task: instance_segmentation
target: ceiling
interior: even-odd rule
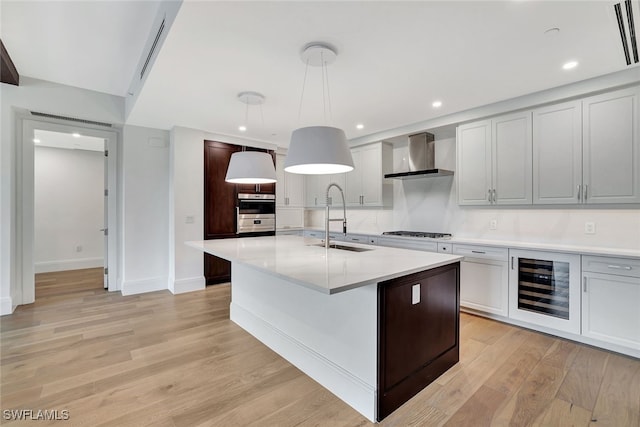
[[[105,148],[105,139],[82,135],[76,133],[74,134],[51,131],[36,129],[34,132],[34,144],[39,147],[45,147],[67,149],[94,151],[104,152]]]
[[[340,127],[352,138],[407,125],[510,98],[629,68],[625,63],[611,1],[412,1],[306,2],[184,1],[126,123],[164,129],[179,126],[287,145],[292,130],[300,126],[328,124]],[[2,38],[21,74],[124,96],[140,56],[158,7],[156,2],[55,2],[14,4],[2,0]],[[317,41],[328,42],[338,50],[336,61],[327,67],[332,114],[324,119],[320,68],[309,67],[302,104],[301,99],[305,66],[299,55],[304,45]],[[264,105],[247,107],[236,99],[238,92],[255,91],[265,95]],[[567,72],[561,66],[571,59],[580,64]],[[443,102],[438,110],[431,105],[436,99]],[[242,134],[237,127],[243,123],[249,129]],[[551,28],[559,28],[558,32],[544,33]],[[42,67],[42,58],[47,58],[47,67]],[[634,1],[636,16],[640,6]]]

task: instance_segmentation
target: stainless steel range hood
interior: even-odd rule
[[[453,171],[435,168],[435,148],[434,135],[429,133],[424,132],[419,134],[409,135],[409,171],[385,174],[385,178],[410,179],[445,176],[453,175]]]

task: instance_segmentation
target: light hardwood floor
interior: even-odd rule
[[[197,292],[175,296],[166,291],[126,297],[103,291],[101,269],[37,275],[36,304],[19,307],[13,315],[1,317],[1,409],[69,410],[69,420],[50,423],[66,426],[297,426],[363,426],[371,423],[229,320],[230,285],[219,285]],[[640,360],[624,356],[463,313],[461,320],[461,361],[422,392],[379,424],[386,426],[595,426],[640,427]],[[36,420],[33,425],[44,426],[50,422]],[[0,423],[19,424],[1,419]]]

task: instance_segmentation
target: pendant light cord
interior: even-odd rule
[[[298,126],[300,125],[301,113],[303,100],[305,89],[306,81],[308,70],[309,65],[309,61],[307,58],[305,69],[305,73],[304,75],[302,88],[300,100],[299,104],[298,117]]]
[[[326,124],[330,125],[333,123],[332,116],[330,89],[328,71],[328,67],[326,67],[326,63],[323,62],[324,68],[325,68],[326,84],[327,97],[328,105],[328,110],[329,122]],[[327,121],[325,116],[325,122]]]
[[[326,96],[325,83],[325,77],[326,63],[324,60],[324,52],[322,51],[320,52],[321,62],[321,68],[322,86],[323,106],[324,122],[326,126],[327,124],[327,116],[326,99],[325,94]]]

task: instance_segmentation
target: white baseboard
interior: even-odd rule
[[[198,277],[189,278],[174,280],[172,284],[170,279],[169,285],[169,290],[174,294],[178,294],[195,291],[201,290],[205,289],[206,284],[205,279],[202,275]]]
[[[121,292],[123,296],[130,295],[138,294],[163,290],[167,289],[167,277],[156,277],[147,279],[132,281],[126,281],[126,280],[122,282]]]
[[[4,297],[0,298],[0,316],[12,314],[14,309],[11,297]]]
[[[230,307],[230,318],[234,322],[319,383],[371,421],[375,423],[376,413],[376,390],[352,374],[294,338],[240,306],[231,302]]]
[[[35,273],[40,273],[64,271],[90,268],[103,267],[104,265],[104,259],[101,257],[95,257],[93,258],[83,258],[60,260],[37,262],[34,265]]]

